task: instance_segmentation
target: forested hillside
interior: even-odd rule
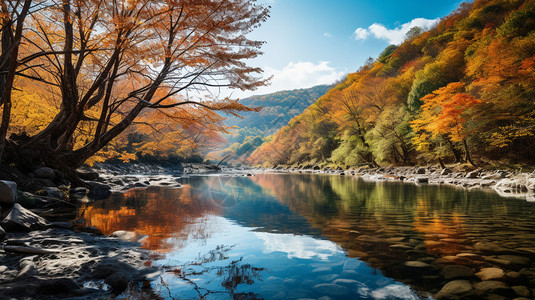
[[[254,108],[261,107],[260,111],[245,112],[239,113],[242,118],[236,117],[231,117],[225,120],[225,124],[236,128],[229,130],[230,134],[225,135],[226,141],[223,148],[211,153],[209,157],[216,159],[221,159],[229,154],[229,161],[237,163],[241,163],[259,146],[265,141],[265,137],[270,136],[285,125],[294,117],[300,114],[309,106],[326,93],[333,86],[325,85],[320,85],[306,89],[299,89],[287,91],[281,91],[266,95],[254,96],[240,100],[240,103],[246,106]]]
[[[378,165],[444,164],[457,162],[478,165],[513,162],[532,165],[535,161],[535,1],[477,0],[472,3],[464,4],[429,31],[423,32],[418,28],[413,28],[402,45],[387,47],[376,60],[352,74],[290,122],[252,154],[248,163],[267,166],[284,165],[336,164],[341,166]]]

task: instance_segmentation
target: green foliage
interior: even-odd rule
[[[382,63],[385,63],[386,61],[390,56],[397,48],[399,46],[393,45],[389,45],[382,51],[377,60],[378,61]]]

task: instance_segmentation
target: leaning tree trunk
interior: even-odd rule
[[[468,161],[472,166],[476,167],[476,165],[473,161],[471,157],[468,145],[465,138],[464,140],[463,138],[463,145],[465,152],[465,157],[466,161]]]

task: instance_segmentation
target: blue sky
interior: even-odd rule
[[[271,6],[271,17],[259,28],[248,36],[253,39],[267,41],[263,48],[264,55],[251,61],[252,65],[262,67],[267,75],[274,75],[272,85],[252,92],[234,92],[233,97],[244,97],[257,94],[264,94],[287,89],[305,88],[320,84],[332,83],[347,73],[354,72],[370,57],[376,58],[381,51],[391,43],[399,43],[407,30],[414,25],[431,25],[457,8],[463,2],[458,0],[419,0],[415,1],[371,0],[260,0],[260,2]]]

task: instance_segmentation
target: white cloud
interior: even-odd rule
[[[370,33],[367,29],[361,28],[357,28],[354,33],[355,37],[355,39],[359,40],[362,39],[367,39],[367,38],[370,34]]]
[[[301,236],[290,234],[276,234],[260,232],[256,232],[255,235],[264,242],[263,253],[282,252],[287,253],[288,258],[294,258],[307,259],[318,258],[322,260],[327,260],[330,256],[339,255],[343,253],[342,249],[336,244],[327,240],[321,240],[306,236]]]
[[[416,18],[406,23],[393,29],[389,29],[382,24],[378,23],[371,24],[367,29],[363,28],[357,28],[354,33],[356,40],[367,39],[371,34],[374,38],[385,40],[391,44],[395,44],[397,45],[401,44],[404,40],[408,31],[414,27],[419,27],[424,30],[428,30],[439,22],[441,18],[431,19],[420,18]]]
[[[327,38],[331,38],[334,36],[331,34],[332,33],[326,32],[322,35]]]
[[[306,62],[291,62],[282,69],[278,69],[270,67],[263,67],[264,71],[263,76],[266,78],[272,76],[271,83],[269,86],[261,87],[254,91],[241,94],[235,93],[234,97],[243,97],[247,95],[258,95],[267,94],[279,91],[307,88],[323,84],[331,84],[343,77],[346,72],[338,71],[329,65],[329,62],[323,61],[318,63]]]

